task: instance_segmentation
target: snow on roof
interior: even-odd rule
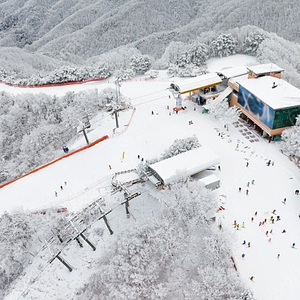
[[[165,185],[176,181],[179,174],[185,176],[190,176],[207,169],[215,165],[220,163],[219,156],[210,149],[202,146],[202,147],[188,151],[148,166],[153,170],[160,176],[163,181]]]
[[[221,92],[217,98],[216,97],[215,101],[221,101],[223,100],[231,94],[233,90],[229,85],[225,90]]]
[[[245,66],[240,66],[236,67],[232,67],[223,69],[217,72],[219,74],[223,76],[228,79],[234,77],[244,75],[248,73],[248,68]]]
[[[235,81],[269,106],[274,109],[287,108],[287,107],[300,106],[300,90],[282,79],[270,76],[263,76],[263,77],[247,79],[239,79]],[[276,88],[272,88],[274,82],[275,84]]]
[[[186,79],[181,80],[181,81],[176,83],[180,88],[180,90],[181,94],[182,94],[208,87],[215,85],[221,84],[223,82],[222,81],[219,76],[215,73],[210,73],[203,75],[192,78]]]
[[[257,75],[266,73],[275,72],[280,72],[285,71],[274,63],[269,63],[267,64],[262,64],[254,66],[248,67],[246,68],[250,71]]]

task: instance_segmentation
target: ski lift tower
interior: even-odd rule
[[[115,80],[116,88],[116,104],[113,110],[113,114],[115,115],[116,124],[116,128],[119,128],[118,115],[119,110],[120,112],[120,83],[118,79]]]
[[[79,120],[79,126],[77,128],[77,133],[83,132],[83,134],[85,138],[87,145],[89,144],[89,141],[85,130],[88,128],[90,128],[90,124],[89,127],[85,126],[89,124],[85,124],[83,121]]]
[[[182,108],[182,99],[181,92],[179,86],[173,83],[171,83],[169,89],[172,94],[174,99],[175,99],[176,103],[176,109],[174,110],[178,110]]]

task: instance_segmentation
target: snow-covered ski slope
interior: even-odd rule
[[[20,210],[31,211],[49,207],[64,206],[71,210],[76,210],[98,198],[109,183],[114,172],[136,167],[138,154],[145,159],[160,155],[176,138],[182,138],[196,134],[202,145],[212,148],[221,158],[221,170],[214,171],[221,180],[220,203],[226,210],[217,213],[217,220],[231,231],[235,241],[232,249],[240,277],[253,292],[257,300],[298,300],[300,295],[299,274],[300,256],[299,252],[300,238],[299,232],[300,224],[300,197],[294,194],[295,189],[300,189],[300,172],[280,151],[280,143],[268,143],[240,121],[238,127],[230,126],[228,131],[211,115],[202,113],[198,106],[194,112],[194,103],[184,100],[187,110],[170,116],[167,106],[174,107],[175,103],[169,98],[168,85],[173,81],[162,72],[158,79],[145,81],[140,78],[122,83],[121,91],[125,96],[130,97],[136,110],[129,125],[132,112],[120,113],[120,134],[112,134],[116,123],[112,117],[105,117],[102,123],[97,121],[98,127],[89,133],[99,137],[108,134],[110,138],[88,149],[15,182],[0,190],[0,212]],[[90,271],[89,266],[95,254],[85,246],[86,259],[81,262],[71,258],[71,263],[77,264],[77,269],[70,273],[58,262],[53,263],[29,288],[27,296],[19,299],[65,299],[72,297],[75,289],[88,275]],[[244,56],[233,56],[228,58],[211,60],[208,65],[211,71],[232,66],[255,64],[254,59]],[[30,276],[34,277],[36,271],[32,267],[22,276],[6,299],[17,299],[28,285]],[[142,214],[155,209],[155,203],[149,203],[141,198],[131,203],[131,207]],[[93,88],[114,87],[113,80],[68,87],[74,91]],[[102,237],[100,246],[104,252],[118,235]],[[69,91],[67,87],[39,89],[43,92],[58,95]],[[0,85],[0,90],[16,93],[20,93],[25,91]],[[270,219],[274,208],[282,220],[271,223]],[[233,225],[235,219],[240,226],[240,230],[235,229]],[[84,144],[83,136],[77,143],[76,147]],[[129,220],[126,222],[138,222],[142,220],[136,215],[136,220]],[[244,240],[251,243],[250,248],[242,244]],[[61,192],[59,188],[66,180],[67,184]],[[272,161],[275,165],[266,166],[268,160]],[[291,248],[292,243],[296,243],[296,249]],[[283,198],[287,199],[285,206],[282,202]],[[189,125],[189,120],[193,120],[193,125]],[[119,216],[114,222],[118,225]],[[53,194],[58,191],[58,198]],[[266,219],[266,224],[259,226]],[[111,171],[107,165],[113,166]],[[246,196],[246,188],[250,192]],[[123,206],[119,214],[123,214]],[[249,280],[252,275],[254,280]],[[78,254],[74,251],[74,257]]]

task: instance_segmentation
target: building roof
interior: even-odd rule
[[[178,181],[178,176],[183,176],[185,177],[190,176],[205,170],[211,167],[220,163],[220,160],[217,154],[216,154],[210,149],[202,146],[202,147],[188,151],[172,157],[148,166],[157,173],[163,181],[165,185]]]
[[[269,106],[274,109],[287,108],[287,107],[300,106],[300,90],[287,82],[285,80],[270,76],[265,76],[261,77],[248,79],[236,79],[236,82]],[[277,86],[273,89],[273,83]]]
[[[281,68],[275,64],[271,63],[267,63],[269,64],[262,64],[254,66],[248,67],[247,68],[248,70],[257,75],[274,72],[281,72],[285,70]]]
[[[182,94],[190,92],[209,87],[216,85],[223,83],[222,82],[221,78],[215,73],[209,73],[207,74],[187,79],[183,79],[180,81],[175,83],[180,87],[180,93]]]
[[[217,71],[217,74],[221,74],[220,75],[225,77],[225,78],[229,79],[233,77],[244,75],[248,73],[248,68],[245,66],[240,66],[236,67],[232,67],[220,70],[221,71]]]

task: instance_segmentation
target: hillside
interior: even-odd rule
[[[119,46],[137,42],[137,47],[142,49],[143,53],[150,53],[157,57],[163,53],[165,46],[173,40],[187,41],[209,30],[221,32],[228,29],[248,25],[254,25],[269,32],[274,32],[288,40],[299,41],[298,25],[299,21],[299,11],[294,9],[293,1],[287,0],[278,2],[270,1],[270,5],[257,0],[233,0],[229,1],[221,0],[196,1],[190,0],[154,1],[133,0],[111,1],[106,0],[86,1],[54,0],[50,1],[26,0],[9,0],[0,2],[0,47],[15,47],[24,48],[31,52],[38,52],[66,60],[76,61],[75,57],[86,58],[104,53]],[[151,47],[151,42],[155,39],[155,48]]]

